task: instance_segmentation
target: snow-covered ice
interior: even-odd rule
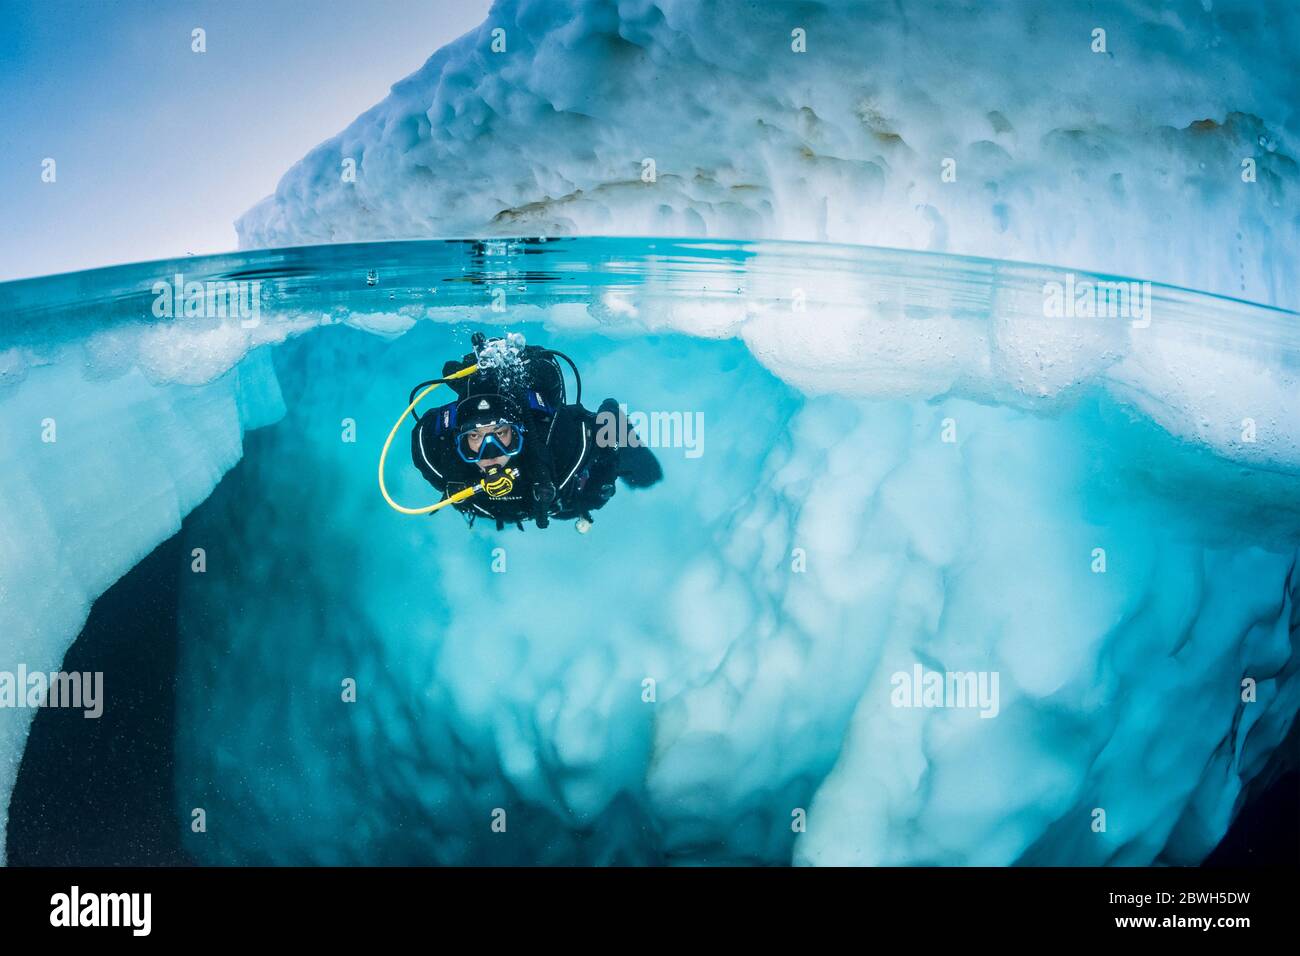
[[[1300,53],[1300,9],[1290,2],[1101,0],[1092,3],[848,2],[803,5],[679,0],[591,3],[580,0],[498,0],[482,26],[437,52],[384,100],[290,169],[275,192],[237,224],[246,248],[350,240],[496,235],[682,235],[848,242],[1043,262],[1170,283],[1295,309],[1300,306],[1289,260],[1300,243],[1300,120],[1294,88]],[[805,33],[806,53],[794,52],[796,29]],[[1242,181],[1250,160],[1254,182]]]

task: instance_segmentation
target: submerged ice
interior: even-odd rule
[[[195,273],[273,275],[260,324],[122,321],[86,334],[69,306],[64,337],[17,308],[20,377],[8,385],[3,568],[6,659],[54,670],[95,597],[158,542],[240,461],[185,527],[181,553],[204,555],[203,573],[179,568],[181,638],[176,783],[179,821],[204,807],[207,832],[184,834],[188,851],[204,862],[734,861],[820,863],[1195,863],[1216,844],[1300,710],[1296,558],[1300,537],[1300,460],[1294,427],[1295,315],[1157,287],[1150,322],[1045,318],[1040,289],[1052,271],[914,254],[800,246],[573,240],[481,254],[474,242],[246,254],[239,264],[190,262]],[[379,446],[412,383],[426,379],[480,327],[561,348],[580,362],[588,406],[610,395],[633,409],[701,415],[708,440],[663,449],[664,484],[618,495],[585,537],[562,526],[500,535],[446,515],[414,520],[386,510],[374,484]],[[148,312],[149,266],[78,279],[116,302]],[[11,787],[30,712],[2,711]],[[400,500],[420,501],[430,490],[395,458],[388,484]],[[505,327],[491,302],[497,287],[513,289]],[[809,286],[798,312],[787,290],[793,273]],[[1252,438],[1231,430],[1245,411],[1259,418]],[[44,418],[57,422],[57,443],[41,443]],[[925,674],[945,675],[939,698]]]
[[[183,579],[178,801],[223,822],[186,838],[189,852],[210,863],[739,862],[838,864],[1197,863],[1222,836],[1245,787],[1270,758],[1300,706],[1296,479],[1243,471],[1179,441],[1096,390],[1053,416],[955,399],[931,402],[805,396],[767,373],[739,343],[674,336],[618,342],[557,334],[547,341],[579,359],[590,395],[632,389],[646,406],[688,404],[711,422],[707,455],[662,450],[667,480],[650,494],[620,492],[589,533],[468,530],[455,516],[413,520],[376,509],[371,468],[400,387],[461,345],[451,331],[424,323],[392,346],[348,329],[327,330],[276,351],[280,384],[293,397],[285,421],[252,437],[248,456],[186,530],[184,549],[207,548],[209,573]],[[969,705],[957,699],[899,699],[898,680],[923,671],[977,675]],[[358,421],[358,442],[341,442],[336,423],[347,414]]]
[[[209,495],[222,475],[240,459],[244,430],[270,423],[284,411],[268,352],[254,353],[210,383],[196,387],[151,382],[133,363],[114,369],[89,364],[89,353],[75,348],[61,360],[30,369],[0,405],[0,670],[57,671],[67,650],[85,622],[91,603],[153,548],[179,530],[182,518]],[[5,815],[33,713],[31,709],[0,707],[0,808]],[[4,829],[0,826],[0,852],[4,845]]]

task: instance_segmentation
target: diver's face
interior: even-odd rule
[[[509,425],[499,425],[501,426],[476,428],[466,434],[466,442],[471,452],[477,453],[488,435],[493,435],[502,446],[509,448],[514,440],[514,429]],[[500,456],[494,458],[478,460],[477,464],[482,471],[503,465],[508,461],[508,456]]]

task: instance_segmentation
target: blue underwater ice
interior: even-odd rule
[[[586,239],[339,246],[136,266],[3,287],[14,318],[0,347],[23,359],[5,385],[5,584],[32,603],[15,611],[4,655],[54,669],[87,602],[185,521],[181,552],[202,562],[180,569],[175,808],[186,851],[200,863],[530,863],[1087,864],[1196,863],[1213,849],[1300,710],[1296,657],[1300,485],[1288,422],[1261,415],[1255,441],[1223,441],[1246,410],[1290,407],[1297,357],[1294,314],[1159,286],[1148,321],[1045,317],[1042,289],[1060,270],[956,257],[811,245]],[[518,332],[575,358],[589,409],[605,398],[702,422],[689,447],[657,447],[666,479],[648,491],[622,487],[585,536],[566,523],[500,531],[449,512],[412,518],[388,510],[375,485],[379,450],[412,385],[431,377],[478,332]],[[149,319],[153,283],[175,271],[259,283],[259,317]],[[899,696],[899,684],[918,672],[981,674],[996,690],[982,708]],[[435,497],[411,465],[404,427],[387,471],[396,500],[418,506]],[[1219,384],[1189,422],[1181,388],[1201,373]],[[0,710],[7,744],[21,754],[25,713]],[[1154,354],[1182,373],[1173,383],[1142,360]],[[40,443],[43,419],[58,420],[58,442]]]

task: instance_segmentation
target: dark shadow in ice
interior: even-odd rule
[[[37,711],[13,791],[8,823],[8,865],[85,866],[184,865],[192,862],[182,849],[174,802],[175,679],[177,659],[177,569],[183,565],[178,535],[158,547],[95,602],[85,626],[66,656],[63,671],[103,672],[103,714],[88,720],[81,710],[47,708]]]

